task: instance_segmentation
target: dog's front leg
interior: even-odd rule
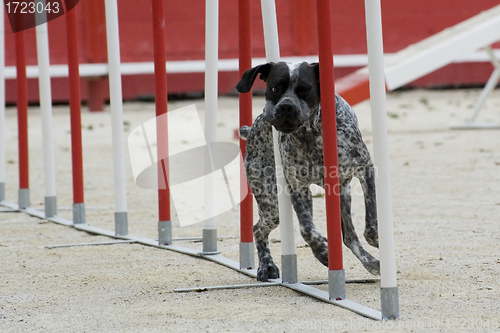
[[[292,204],[296,213],[300,226],[301,235],[312,250],[313,254],[320,262],[326,266],[328,265],[328,254],[327,239],[320,234],[313,223],[313,205],[311,192],[308,187],[301,187],[296,189],[291,189],[291,196]]]
[[[253,230],[254,237],[257,250],[258,251],[259,265],[257,272],[257,280],[263,282],[267,282],[271,279],[275,279],[279,278],[279,270],[272,258],[269,246],[269,233],[279,225],[279,218],[266,220],[261,216],[258,222],[254,225]]]

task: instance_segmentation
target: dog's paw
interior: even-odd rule
[[[380,274],[380,264],[379,260],[373,259],[373,260],[362,264],[364,265],[364,266],[368,272],[376,276],[379,276]]]
[[[378,248],[379,246],[378,235],[378,231],[375,229],[366,229],[364,233],[364,236],[369,245],[374,246],[372,247]]]
[[[280,277],[280,275],[278,267],[272,262],[271,262],[266,265],[259,265],[259,267],[257,271],[257,280],[263,282],[268,282],[270,278],[271,279],[276,279]]]

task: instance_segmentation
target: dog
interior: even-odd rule
[[[265,282],[271,279],[279,279],[279,270],[272,258],[269,247],[269,233],[279,225],[276,173],[273,150],[272,125],[279,131],[279,145],[284,174],[290,194],[291,201],[299,222],[301,234],[317,259],[326,266],[328,265],[327,239],[318,232],[313,222],[313,206],[312,197],[309,187],[314,184],[324,187],[324,172],[338,172],[341,209],[341,220],[343,241],[371,274],[378,275],[380,271],[380,263],[362,247],[354,228],[351,217],[351,206],[350,183],[353,177],[357,177],[363,189],[366,215],[364,237],[371,246],[378,247],[378,233],[375,186],[375,173],[372,159],[360,133],[355,113],[347,102],[335,94],[337,127],[339,170],[325,170],[323,163],[323,147],[321,113],[319,67],[318,63],[301,63],[293,64],[278,62],[264,64],[251,68],[244,73],[236,88],[241,93],[249,92],[258,75],[266,84],[265,98],[266,102],[263,113],[258,116],[250,127],[244,126],[240,128],[240,136],[247,141],[245,161],[245,169],[248,182],[258,204],[259,221],[254,225],[253,230],[259,261],[257,280]]]

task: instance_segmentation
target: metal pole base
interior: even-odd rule
[[[170,221],[159,221],[158,224],[158,243],[160,246],[167,245],[172,245],[173,241],[172,240],[172,222]]]
[[[5,183],[1,182],[0,183],[0,202],[5,200]]]
[[[282,265],[281,263],[282,269],[282,282],[291,284],[296,283],[298,282],[297,263],[297,256],[296,254],[293,254],[289,255],[283,255],[281,256],[282,260]]]
[[[399,304],[398,291],[398,287],[393,287],[389,288],[381,288],[381,298],[382,320],[388,320],[395,319],[399,318]]]
[[[30,194],[29,189],[19,189],[18,194],[18,201],[19,209],[26,209],[26,208],[30,207]]]
[[[346,299],[345,278],[345,270],[329,270],[328,275],[329,292],[329,296],[330,300],[342,300]]]
[[[53,217],[57,215],[57,198],[54,196],[49,196],[51,197],[46,196],[44,199],[44,206],[45,216],[46,218]]]
[[[213,255],[221,253],[217,250],[217,229],[204,229],[202,234],[203,246],[202,252],[199,254],[206,255]]]
[[[127,212],[115,212],[114,216],[115,220],[115,235],[118,236],[124,236],[128,235],[128,216]]]
[[[255,268],[254,242],[240,242],[239,248],[240,258],[240,268],[249,270]]]
[[[83,203],[77,203],[73,204],[73,224],[84,224],[86,223],[85,212],[85,204]]]

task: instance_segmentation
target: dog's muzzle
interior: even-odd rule
[[[300,117],[300,112],[296,105],[292,103],[288,102],[283,102],[276,105],[273,119],[268,121],[279,131],[285,133],[290,133],[295,131],[301,126],[303,122]]]

